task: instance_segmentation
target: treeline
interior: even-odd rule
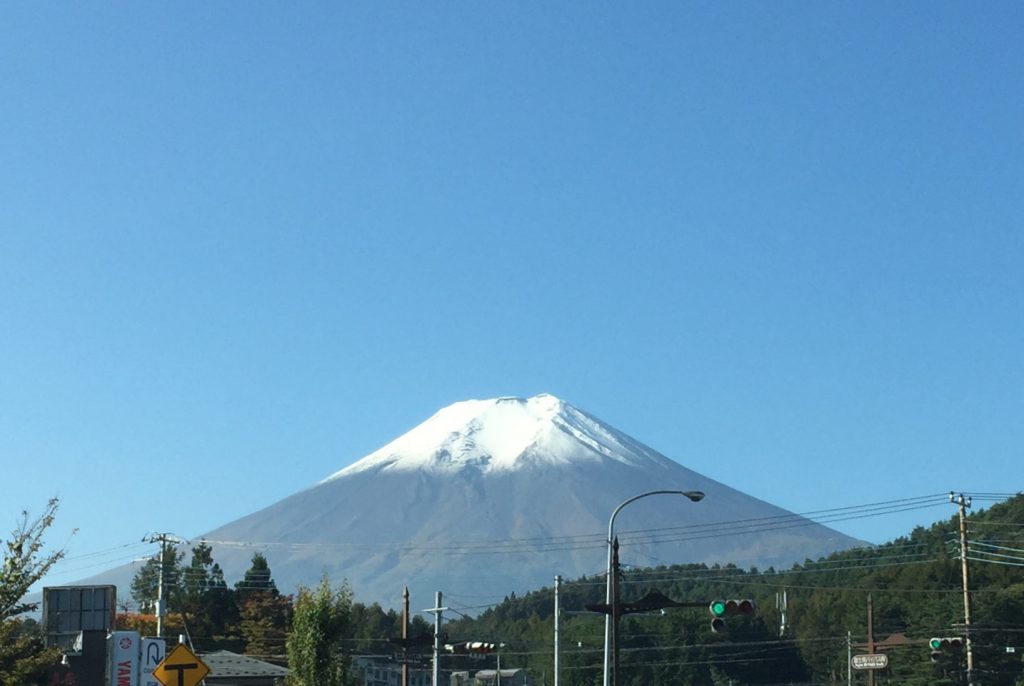
[[[873,608],[874,641],[894,644],[879,650],[888,654],[889,668],[876,671],[876,683],[909,686],[938,686],[964,683],[964,651],[945,651],[933,661],[928,638],[962,636],[964,615],[957,516],[928,528],[917,528],[909,535],[882,546],[848,551],[781,570],[692,565],[629,570],[622,576],[622,600],[629,603],[655,590],[678,602],[699,603],[704,607],[666,609],[663,614],[629,614],[621,620],[620,684],[627,686],[658,684],[827,684],[847,682],[848,653],[867,653],[869,597]],[[968,517],[973,649],[977,682],[992,686],[1024,686],[1024,497],[1019,496]],[[553,665],[553,588],[545,588],[520,598],[512,597],[474,618],[463,618],[446,625],[452,640],[480,640],[504,643],[502,666],[528,668],[537,683],[549,683]],[[604,602],[604,578],[582,579],[561,584],[560,683],[564,686],[592,686],[601,680],[605,615],[585,611],[585,605]],[[726,617],[726,633],[713,633],[707,606],[713,599],[754,599],[758,609],[754,617]],[[868,682],[863,673],[856,673],[855,681]]]
[[[160,593],[162,567],[164,600],[167,609],[163,630],[164,635],[187,634],[198,651],[229,650],[280,663],[286,662],[286,644],[293,629],[296,596],[283,594],[278,590],[266,557],[258,552],[253,555],[251,565],[240,580],[229,586],[210,546],[201,540],[191,551],[190,560],[185,564],[185,551],[171,547],[165,548],[161,557],[149,560],[136,574],[131,585],[131,595],[139,611],[118,614],[118,628],[139,630],[143,635],[156,635],[156,603]],[[346,584],[342,583],[344,603],[344,621],[338,624],[338,643],[350,654],[387,652],[388,638],[401,635],[401,614],[393,610],[385,610],[378,604],[367,605],[352,601]],[[412,630],[422,633],[431,629],[421,617],[412,617]]]

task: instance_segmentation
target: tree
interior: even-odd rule
[[[240,604],[244,603],[245,599],[252,593],[269,593],[276,596],[279,592],[273,579],[269,564],[265,556],[259,552],[255,552],[251,560],[251,567],[244,573],[244,578],[235,584],[235,588]]]
[[[245,599],[240,609],[241,621],[240,630],[245,642],[244,650],[246,654],[266,659],[277,657],[283,653],[292,619],[292,597],[263,592],[249,594]]]
[[[53,524],[60,500],[53,498],[48,503],[42,514],[31,520],[27,512],[23,512],[20,522],[4,545],[3,564],[0,570],[0,684],[25,684],[40,683],[47,668],[55,663],[61,654],[58,648],[45,649],[40,632],[28,630],[29,626],[18,619],[19,615],[36,609],[37,604],[21,602],[30,587],[42,578],[66,554],[63,548],[45,555],[41,553],[43,545],[43,534]]]
[[[206,648],[216,648],[223,642],[227,627],[237,623],[238,610],[233,593],[228,589],[221,568],[213,559],[211,546],[203,540],[193,549],[190,564],[183,571],[179,586],[180,596],[180,608],[195,643]]]
[[[344,686],[348,683],[347,664],[340,651],[340,643],[348,631],[352,607],[352,594],[346,582],[338,588],[332,589],[326,573],[315,590],[300,586],[295,603],[292,630],[287,641],[288,664],[292,672],[288,682],[291,686]]]
[[[268,561],[262,553],[257,552],[253,554],[251,566],[244,574],[244,578],[235,584],[235,592],[240,614],[240,629],[245,642],[245,654],[267,657],[282,655],[292,616],[292,598],[281,596],[272,577]]]
[[[131,595],[141,613],[154,613],[159,593],[161,562],[159,557],[149,558],[145,563],[136,573],[131,583]],[[170,589],[174,586],[185,553],[171,546],[166,546],[162,548],[164,577],[164,596],[168,597]]]

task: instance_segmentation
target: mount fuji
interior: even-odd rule
[[[229,580],[241,578],[255,550],[265,554],[280,588],[291,591],[297,584],[315,585],[324,572],[335,582],[348,579],[358,600],[398,608],[406,585],[416,602],[425,603],[439,590],[470,607],[550,584],[556,574],[568,578],[603,574],[607,551],[605,540],[610,513],[625,499],[656,489],[702,490],[707,496],[700,504],[672,496],[644,498],[624,509],[615,521],[623,563],[638,566],[684,563],[734,563],[741,566],[787,565],[864,543],[700,475],[553,395],[462,401],[442,409],[412,430],[311,487],[256,512],[208,532],[205,537]]]

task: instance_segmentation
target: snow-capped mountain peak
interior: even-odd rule
[[[376,451],[328,477],[325,481],[368,470],[401,471],[421,470],[436,471],[456,471],[472,468],[485,472],[515,469],[538,464],[561,464],[590,460],[611,459],[622,462],[659,462],[666,459],[551,394],[541,394],[528,398],[506,397],[458,402],[443,408],[424,422]]]

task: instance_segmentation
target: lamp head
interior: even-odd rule
[[[682,491],[681,493],[688,498],[693,502],[698,502],[704,498],[705,494],[700,491]]]

